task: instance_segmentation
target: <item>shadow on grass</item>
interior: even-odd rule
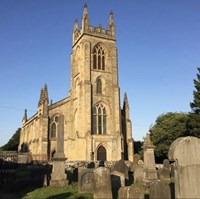
[[[70,197],[70,198],[79,199],[89,199],[93,198],[92,195],[87,194],[84,196],[85,195],[81,196],[77,196],[80,194],[77,195],[77,194],[74,195],[73,193],[69,192],[68,193],[64,193],[56,195],[53,195],[47,198],[48,199],[66,199]]]
[[[48,199],[63,199],[70,198],[68,197],[72,195],[69,191],[68,193],[64,193],[56,195],[53,195],[47,198]]]

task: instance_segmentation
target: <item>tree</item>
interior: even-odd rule
[[[18,128],[17,130],[9,140],[8,143],[1,147],[2,150],[7,151],[13,151],[18,149],[20,134],[21,128]]]
[[[188,119],[188,114],[184,113],[178,113],[168,112],[170,113],[163,114],[157,117],[156,122],[151,128],[150,131],[151,140],[156,147],[155,150],[156,161],[161,163],[164,159],[168,158],[168,152],[169,148],[173,141],[177,139],[179,137],[186,136],[188,133],[187,121]]]
[[[135,153],[142,155],[142,150],[143,142],[141,141],[134,141],[134,153],[137,154]]]
[[[200,138],[200,68],[197,68],[198,71],[197,76],[197,81],[195,78],[194,81],[193,79],[196,90],[192,92],[194,97],[193,102],[190,103],[190,106],[192,110],[193,111],[189,113],[188,121],[189,133],[190,134],[199,138]]]

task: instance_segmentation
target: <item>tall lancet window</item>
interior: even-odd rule
[[[97,94],[102,94],[102,83],[101,79],[98,79],[96,83],[97,89],[96,87]]]
[[[106,134],[106,129],[107,131],[106,125],[107,127],[106,120],[106,116],[107,116],[105,107],[101,104],[98,105],[93,108],[93,134],[97,134],[101,135],[102,134]]]
[[[51,126],[51,137],[54,138],[56,137],[56,123],[54,122]]]
[[[99,44],[95,46],[93,52],[93,69],[104,70],[105,70],[105,55],[104,50],[100,44]]]

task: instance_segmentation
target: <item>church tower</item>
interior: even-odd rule
[[[120,97],[118,81],[118,70],[115,26],[113,14],[111,11],[108,23],[108,28],[104,29],[101,25],[94,27],[89,24],[89,16],[87,6],[85,3],[82,19],[82,27],[78,29],[78,21],[76,18],[74,25],[72,42],[71,67],[71,92],[70,90],[73,124],[73,132],[71,132],[71,137],[74,138],[83,139],[82,141],[78,141],[80,148],[79,153],[82,153],[82,159],[93,160],[118,160],[122,158],[122,154],[124,153],[121,120]],[[85,137],[86,143],[83,142]]]
[[[129,115],[129,107],[127,95],[125,94],[123,110],[121,110],[120,103],[120,91],[118,79],[118,58],[116,44],[116,32],[113,12],[111,11],[108,20],[108,25],[107,30],[100,25],[97,27],[91,26],[89,22],[89,12],[85,3],[80,28],[77,19],[75,20],[72,35],[71,69],[70,82],[70,87],[69,96],[57,102],[49,104],[48,91],[46,83],[41,90],[38,106],[37,113],[28,119],[26,110],[22,122],[22,128],[20,136],[19,151],[30,151],[33,160],[48,161],[52,159],[56,153],[58,148],[58,138],[62,137],[64,140],[64,151],[67,161],[96,161],[100,160],[113,161],[117,161],[121,159],[133,161],[133,144],[131,122]]]

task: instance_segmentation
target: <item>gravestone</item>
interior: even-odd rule
[[[159,168],[158,171],[158,178],[162,181],[170,182],[170,165],[169,160],[165,159],[163,162],[163,168]]]
[[[112,186],[114,188],[118,188],[116,187],[120,186],[118,187],[125,186],[125,175],[122,173],[117,171],[113,171],[111,174]]]
[[[127,199],[128,197],[127,198],[128,190],[130,187],[131,186],[127,186],[125,187],[120,187],[118,193],[118,198],[121,199],[125,199],[126,198]]]
[[[92,193],[94,190],[94,173],[93,171],[95,170],[91,169],[82,169],[79,173],[78,180],[78,184],[79,192],[81,192]]]
[[[138,154],[134,154],[134,163],[133,161],[134,165],[137,165],[138,161],[141,160],[141,156]]]
[[[144,175],[144,162],[141,160],[140,159],[135,167],[134,178],[134,183],[139,183],[143,181]]]
[[[95,162],[90,162],[87,164],[87,168],[95,168]]]
[[[200,139],[193,137],[187,136],[189,137],[183,137],[179,138],[173,142],[169,149],[168,158],[172,161],[174,161],[174,171],[175,191],[175,197],[178,198],[199,198],[200,196],[200,164]]]
[[[170,167],[170,163],[168,159],[164,159],[163,163],[163,167],[164,167],[169,169]]]
[[[155,147],[151,141],[150,138],[150,136],[147,132],[144,142],[143,146],[144,162],[144,177],[143,182],[146,184],[148,184],[153,181],[157,179],[157,174],[155,162],[154,151]]]
[[[110,173],[110,169],[104,167],[100,167],[94,170],[94,182],[95,186],[94,191],[94,198],[98,199],[101,198],[112,198],[111,183]]]
[[[57,135],[57,149],[55,154],[53,158],[52,157],[53,163],[53,168],[51,176],[50,185],[51,186],[64,186],[68,185],[67,174],[66,176],[65,169],[65,160],[66,160],[64,152],[64,116],[61,115],[59,118],[58,132]]]
[[[111,182],[112,188],[113,198],[116,198],[118,194],[118,191],[120,187],[124,187],[125,185],[125,175],[122,173],[117,171],[113,171],[111,174]]]
[[[129,191],[129,195],[130,199],[144,199],[145,193],[147,192],[148,188],[142,185],[138,186],[131,186]]]
[[[144,185],[140,185],[138,186],[132,186],[122,187],[119,189],[118,196],[119,199],[143,199],[145,198],[145,194],[148,193],[148,187],[142,186]]]
[[[169,185],[161,181],[154,181],[150,184],[150,188],[149,193],[150,199],[169,199],[171,198],[171,194]]]
[[[128,175],[129,169],[124,160],[121,160],[117,161],[113,166],[112,164],[111,171],[111,172],[116,171],[123,173],[124,173],[126,179],[129,179],[129,173]]]

